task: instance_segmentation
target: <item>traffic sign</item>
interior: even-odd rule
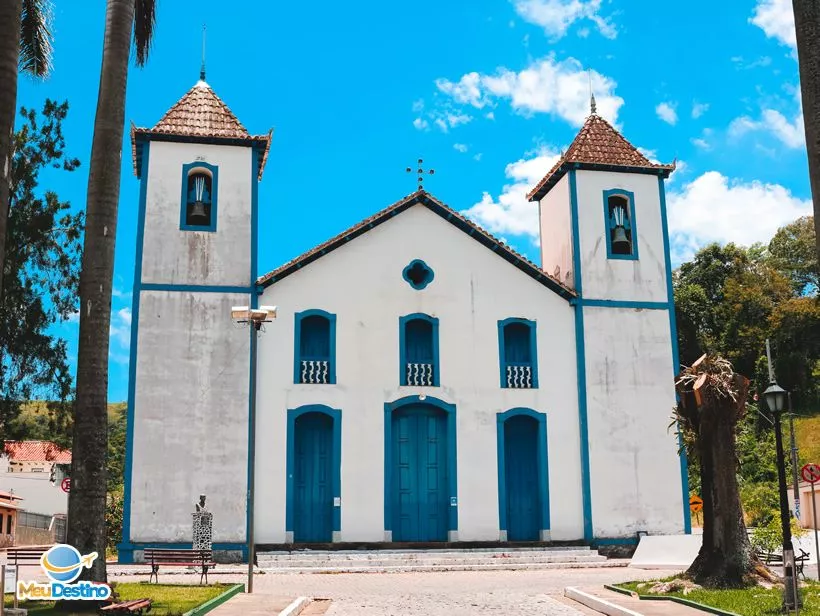
[[[71,481],[70,478],[67,477],[62,480],[61,484],[61,488],[65,493],[69,493],[70,489],[70,485]]]
[[[692,496],[690,499],[690,510],[696,513],[702,511],[703,507],[703,502],[701,498],[697,496]]]
[[[820,465],[811,463],[803,466],[801,470],[801,475],[804,480],[810,483],[820,482]]]

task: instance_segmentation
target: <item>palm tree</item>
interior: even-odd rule
[[[20,70],[39,78],[47,75],[51,67],[50,3],[46,0],[3,0],[0,4],[0,81],[3,85],[0,89],[0,272],[4,271],[6,230],[10,197],[12,144],[12,137],[16,113],[17,79]],[[0,296],[2,296],[2,275],[0,275]]]
[[[793,0],[794,15],[803,111],[811,190],[813,199],[814,221],[818,256],[820,259],[820,4],[815,0]]]
[[[83,554],[94,552],[104,556],[106,544],[105,523],[106,495],[107,403],[109,335],[115,244],[123,142],[126,88],[132,33],[136,46],[136,63],[142,67],[147,59],[155,23],[155,0],[107,0],[103,58],[95,120],[87,195],[86,225],[80,287],[80,319],[71,488],[69,501],[68,541]],[[106,581],[105,558],[96,559],[87,578],[99,582]]]

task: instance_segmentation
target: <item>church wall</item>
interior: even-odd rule
[[[245,542],[246,527],[249,355],[248,332],[233,325],[230,319],[231,305],[248,305],[248,295],[192,292],[142,290],[140,297],[131,497],[130,540],[134,542],[191,542],[192,513],[199,494],[207,494],[207,508],[214,513],[214,541],[219,542]]]
[[[385,404],[406,396],[424,394],[457,406],[458,540],[499,540],[497,433],[496,414],[521,406],[547,413],[551,539],[582,539],[583,531],[574,324],[574,311],[570,304],[420,204],[403,213],[267,288],[259,303],[278,305],[278,319],[267,327],[259,340],[256,508],[256,536],[259,543],[285,542],[287,410],[310,404],[322,404],[341,410],[341,529],[339,541],[384,541],[384,440]],[[336,385],[293,385],[294,340],[294,312],[317,308],[336,314]],[[441,387],[399,387],[399,317],[418,311],[439,318]],[[512,316],[537,320],[537,355],[540,380],[539,389],[513,390],[500,388],[498,321]],[[422,259],[436,272],[433,282],[420,292],[402,279],[402,270],[414,259]]]
[[[586,306],[584,310],[588,421],[593,527],[595,537],[635,537],[636,531],[647,531],[653,534],[684,532],[681,472],[675,428],[669,428],[675,400],[669,316],[667,310],[646,310],[631,308],[602,308]]]
[[[192,143],[175,143],[154,141],[150,144],[142,273],[142,283],[203,285],[248,285],[250,273],[252,163],[252,148]],[[182,194],[182,166],[196,161],[203,161],[218,167],[217,188],[217,232],[180,231],[180,213]]]
[[[598,299],[667,302],[667,290],[658,177],[652,175],[578,170],[576,174],[577,200],[579,217],[580,259],[583,269],[583,296],[587,299]],[[603,191],[620,187],[634,193],[638,243],[639,260],[607,259],[606,234]]]
[[[541,200],[539,204],[539,218],[542,260],[541,265],[544,271],[560,280],[570,288],[574,288],[574,276],[572,258],[572,236],[570,210],[569,183],[569,175],[565,175]]]

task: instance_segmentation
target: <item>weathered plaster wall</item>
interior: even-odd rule
[[[233,326],[230,317],[231,305],[247,305],[248,296],[168,291],[142,291],[140,301],[132,481],[131,488],[131,542],[191,542],[191,515],[199,494],[207,494],[207,506],[214,514],[214,541],[219,542],[237,542],[246,540],[246,516],[249,358],[248,331]]]
[[[419,204],[267,289],[259,303],[279,305],[279,317],[259,340],[256,535],[259,543],[277,543],[285,541],[286,475],[286,409],[308,404],[324,404],[342,410],[341,541],[381,541],[384,537],[384,403],[409,395],[426,394],[457,405],[458,531],[459,540],[497,540],[499,536],[496,439],[496,414],[520,406],[547,413],[552,539],[577,539],[583,536],[573,309],[561,298]],[[293,385],[294,313],[316,307],[337,314],[337,385]],[[399,387],[399,316],[421,311],[439,318],[441,388]],[[537,321],[540,388],[533,390],[501,389],[497,321],[509,317],[523,317]],[[435,272],[435,280],[423,291],[415,291],[402,278],[402,269],[415,258],[423,259]]]
[[[539,204],[539,217],[542,259],[541,264],[543,270],[549,274],[555,276],[571,288],[575,287],[573,267],[573,254],[569,186],[569,175],[565,175],[541,200]]]
[[[0,485],[3,491],[11,491],[24,499],[19,505],[28,512],[50,515],[67,513],[67,507],[68,495],[60,488],[60,483],[64,477],[63,472],[57,471],[55,486],[50,483],[50,471],[51,463],[35,463],[37,467],[42,466],[44,470],[36,473],[28,472],[8,472],[8,458],[0,455]]]
[[[667,301],[667,294],[663,239],[661,221],[661,210],[657,176],[636,174],[578,170],[576,176],[578,206],[581,262],[583,271],[583,294],[585,298],[663,302]],[[606,248],[606,227],[603,191],[619,188],[634,192],[639,254],[639,260],[608,259]]]

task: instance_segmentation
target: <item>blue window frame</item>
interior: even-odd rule
[[[301,312],[295,314],[295,340],[294,383],[301,384],[336,384],[335,350],[336,322],[336,315],[320,310],[314,309]]]
[[[607,258],[615,259],[638,260],[638,243],[637,226],[635,216],[634,193],[620,189],[612,189],[603,192],[603,202],[605,219]]]
[[[217,227],[218,167],[204,162],[196,162],[183,165],[182,174],[182,188],[180,212],[180,230],[215,232]]]
[[[439,360],[438,319],[422,313],[414,313],[400,318],[400,384],[404,386],[439,386]]]
[[[536,331],[536,322],[521,318],[509,318],[498,322],[500,370],[500,383],[502,388],[538,388],[538,381]]]
[[[432,282],[434,278],[434,272],[425,262],[419,259],[413,259],[404,269],[402,273],[404,279],[414,290],[422,290]]]

